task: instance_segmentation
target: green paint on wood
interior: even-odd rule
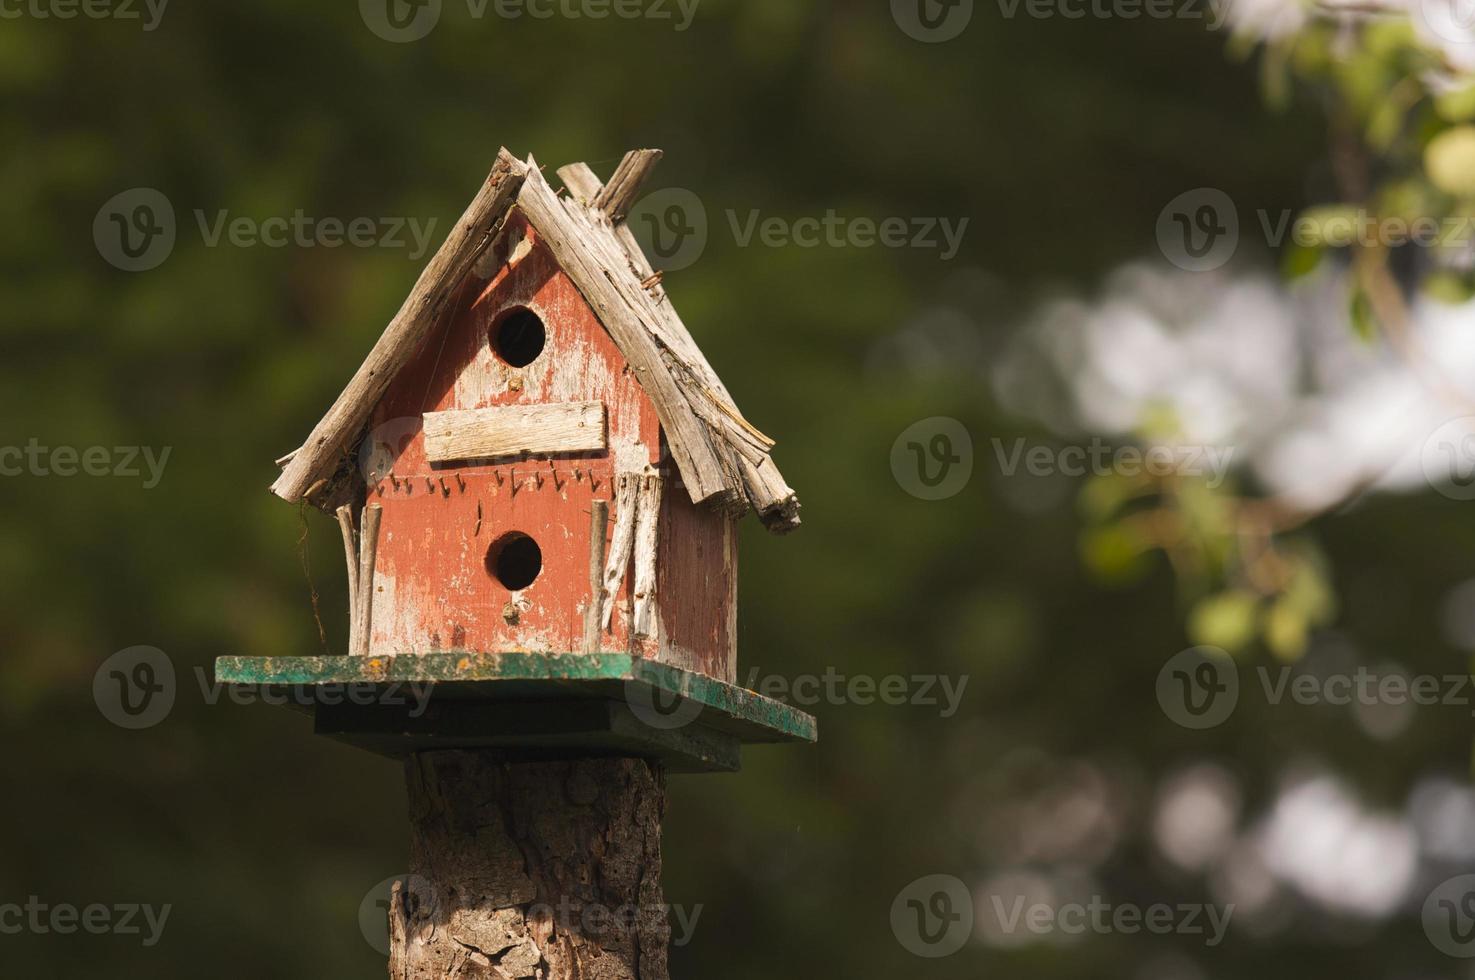
[[[530,751],[584,751],[651,755],[667,759],[677,771],[736,770],[740,744],[816,740],[816,719],[801,710],[707,676],[619,653],[435,653],[396,656],[348,657],[219,658],[216,679],[225,684],[297,688],[314,708],[317,732],[389,755],[437,746],[509,747]],[[424,705],[383,703],[391,696],[414,703],[426,691]],[[345,702],[344,689],[356,695]]]

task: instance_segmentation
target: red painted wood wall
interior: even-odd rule
[[[360,462],[369,484],[369,499],[383,507],[376,575],[370,654],[453,651],[575,651],[582,650],[584,611],[589,600],[590,508],[593,499],[610,500],[609,537],[615,525],[613,485],[617,472],[661,472],[666,479],[658,551],[656,636],[632,641],[628,619],[633,568],[627,570],[610,629],[601,636],[600,650],[633,651],[728,680],[735,678],[736,531],[733,520],[691,503],[670,461],[663,461],[659,419],[621,352],[532,229],[514,213],[501,246],[500,266],[491,280],[469,279],[452,310],[393,382],[375,412]],[[606,404],[608,451],[595,454],[432,465],[425,460],[421,422],[423,412],[596,399]],[[512,367],[495,353],[488,336],[501,317],[519,305],[537,312],[547,330],[544,351],[526,367]],[[516,593],[504,587],[486,567],[491,544],[510,531],[531,535],[542,551],[542,568],[534,583]]]

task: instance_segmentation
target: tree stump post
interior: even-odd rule
[[[667,959],[670,931],[661,885],[660,833],[665,803],[665,771],[661,763],[635,758],[592,758],[567,761],[507,762],[485,749],[414,752],[405,763],[411,822],[410,876],[394,886],[389,914],[391,980],[447,980],[461,978],[564,980],[668,980]]]

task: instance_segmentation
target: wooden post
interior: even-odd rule
[[[665,773],[660,764],[632,758],[506,763],[487,750],[449,750],[412,753],[405,765],[411,824],[410,877],[394,888],[390,913],[390,980],[450,980],[454,978],[535,978],[543,980],[666,980],[670,928],[661,887],[660,827],[665,805]]]

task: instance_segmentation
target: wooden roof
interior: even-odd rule
[[[301,448],[282,460],[283,471],[270,490],[290,503],[305,499],[330,511],[350,493],[355,474],[352,457],[374,407],[397,372],[412,358],[482,254],[498,240],[513,207],[523,213],[617,344],[657,409],[674,462],[692,499],[740,515],[752,507],[771,531],[786,532],[799,526],[799,503],[770,457],[774,442],[746,421],[680,319],[624,220],[645,178],[661,156],[658,150],[637,150],[626,154],[606,185],[582,162],[557,171],[569,193],[561,197],[548,184],[534,160],[517,161],[504,147],[475,198],[423,272],[409,296],[347,386]]]

